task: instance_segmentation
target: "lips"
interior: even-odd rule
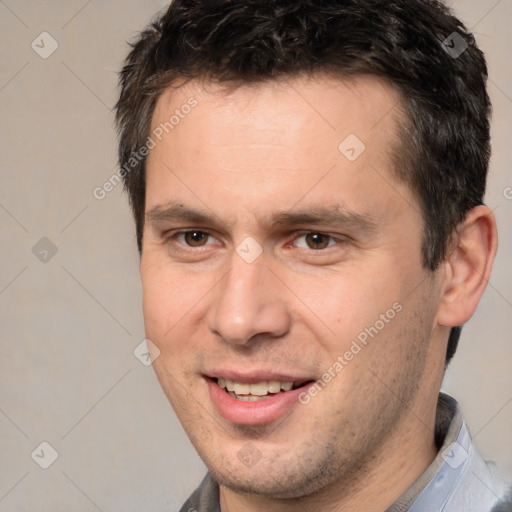
[[[294,407],[299,406],[298,395],[315,379],[271,373],[262,373],[247,375],[236,373],[219,372],[216,376],[214,372],[206,378],[210,397],[218,413],[225,419],[232,423],[243,425],[262,425],[271,423],[278,420],[287,414],[293,412]]]

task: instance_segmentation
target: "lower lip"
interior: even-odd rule
[[[210,396],[221,416],[232,423],[243,425],[262,425],[271,423],[292,412],[294,406],[299,405],[298,396],[306,389],[308,385],[292,390],[273,395],[269,398],[256,401],[243,401],[233,398],[212,379],[207,378]]]

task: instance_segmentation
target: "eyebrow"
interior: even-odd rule
[[[199,210],[191,208],[179,203],[170,202],[158,205],[157,205],[145,214],[146,222],[155,226],[176,221],[185,221],[195,224],[212,225],[215,227],[219,227],[223,225],[219,218],[212,213],[205,210]]]
[[[294,210],[282,212],[278,212],[271,216],[271,224],[278,226],[295,226],[304,225],[341,226],[346,229],[357,231],[361,234],[369,234],[377,228],[378,222],[371,214],[360,214],[349,210],[338,204],[331,207],[316,205],[299,210]],[[206,210],[194,209],[179,203],[169,202],[154,207],[146,213],[146,221],[153,226],[179,221],[184,221],[199,225],[211,226],[218,229],[226,228],[226,224],[216,215]]]

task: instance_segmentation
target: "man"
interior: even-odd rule
[[[154,368],[162,388],[210,473],[181,510],[214,511],[486,511],[503,504],[504,488],[475,449],[457,402],[439,393],[445,369],[455,351],[462,325],[472,316],[488,281],[497,245],[495,217],[483,201],[489,156],[489,101],[485,86],[487,72],[484,57],[463,25],[439,2],[423,0],[361,0],[315,1],[253,0],[205,2],[175,0],[166,13],[140,36],[123,68],[117,113],[121,168],[135,217],[141,264],[144,316]]]

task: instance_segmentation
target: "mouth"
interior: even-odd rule
[[[271,424],[278,420],[291,415],[294,410],[299,411],[303,410],[299,400],[301,393],[315,381],[305,376],[295,376],[266,371],[241,373],[236,371],[219,370],[208,375],[204,375],[211,401],[217,413],[231,424],[251,426],[261,426]]]
[[[251,383],[243,382],[239,382],[228,379],[217,377],[212,380],[232,398],[240,401],[251,402],[263,401],[302,387],[312,383],[312,380],[292,381],[265,380]]]

